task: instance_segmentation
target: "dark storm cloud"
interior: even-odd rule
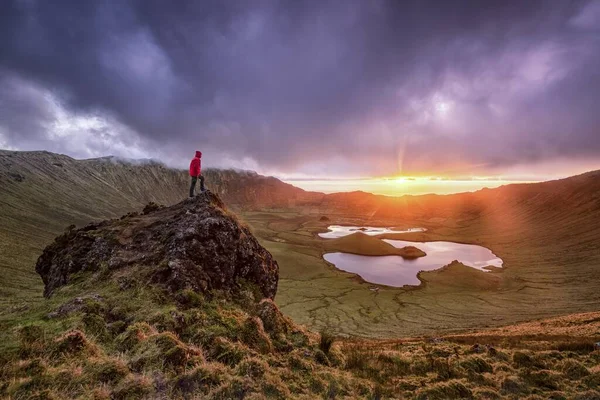
[[[600,2],[413,1],[230,1],[48,1],[20,0],[3,4],[0,16],[0,143],[19,148],[48,147],[86,156],[105,151],[153,155],[172,163],[187,159],[190,148],[202,147],[210,164],[245,166],[284,173],[295,171],[323,175],[390,174],[399,171],[472,171],[569,157],[600,158],[598,101],[600,96]]]

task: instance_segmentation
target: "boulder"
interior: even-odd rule
[[[130,267],[142,272],[149,282],[172,292],[188,289],[198,292],[207,292],[212,290],[237,291],[243,285],[249,284],[258,289],[264,298],[274,299],[278,282],[278,265],[269,252],[261,246],[247,227],[238,221],[217,196],[208,191],[170,207],[153,207],[141,215],[131,214],[123,218],[96,223],[66,232],[46,248],[36,264],[36,270],[43,280],[45,287],[44,295],[48,297],[59,287],[68,283],[75,273],[92,272],[110,278],[114,272]]]

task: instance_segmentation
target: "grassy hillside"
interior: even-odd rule
[[[66,156],[45,152],[22,152],[0,151],[0,267],[0,309],[19,299],[39,298],[41,281],[32,269],[43,248],[58,234],[71,224],[81,226],[91,221],[115,217],[140,208],[150,202],[166,205],[174,204],[188,195],[189,179],[185,171],[171,169],[155,162],[126,162],[111,158],[76,160]],[[293,205],[307,193],[284,183],[274,178],[264,177],[251,172],[207,169],[204,172],[207,186],[235,208],[249,208]]]
[[[207,185],[237,210],[266,248],[273,253],[280,266],[280,288],[277,301],[284,312],[298,322],[319,328],[329,327],[342,334],[388,337],[506,325],[528,320],[585,311],[596,311],[600,302],[600,282],[597,277],[600,266],[600,171],[562,180],[535,184],[514,185],[471,193],[442,196],[433,195],[392,198],[357,192],[327,195],[306,192],[273,179],[246,172],[206,170]],[[78,161],[64,156],[40,152],[0,152],[0,310],[27,307],[41,299],[41,281],[32,268],[43,247],[70,224],[82,225],[92,220],[114,217],[140,208],[149,201],[171,205],[187,195],[188,179],[185,172],[172,170],[156,163],[130,164],[107,159]],[[494,273],[496,283],[490,288],[469,282],[485,282],[480,272],[467,279],[454,268],[437,275],[422,275],[429,283],[416,290],[382,287],[377,291],[370,290],[374,285],[362,283],[349,274],[332,268],[321,258],[326,249],[326,240],[317,237],[330,224],[361,224],[428,228],[427,233],[401,234],[403,240],[448,240],[486,246],[504,260],[505,270]],[[330,221],[319,221],[324,214]]]
[[[10,399],[289,399],[373,399],[400,398],[424,400],[461,399],[594,399],[600,397],[600,355],[593,346],[600,337],[598,312],[505,328],[457,335],[381,340],[339,339],[326,330],[318,334],[289,320],[273,302],[274,286],[265,276],[277,277],[276,265],[247,229],[215,196],[209,194],[166,208],[148,206],[142,214],[131,213],[118,219],[69,230],[46,249],[38,269],[52,290],[50,297],[21,309],[6,311],[0,318],[3,335],[0,344],[0,397]],[[474,278],[472,271],[494,278],[456,263],[436,273],[457,269],[465,275],[464,283]],[[261,273],[253,273],[249,265],[257,266]],[[234,278],[223,279],[233,272]]]
[[[319,222],[319,215],[246,213],[245,217],[280,263],[282,272],[278,302],[283,311],[299,322],[318,327],[332,327],[341,333],[386,337],[506,325],[528,320],[585,311],[598,311],[600,302],[600,222],[600,172],[596,171],[563,180],[534,184],[514,185],[471,193],[443,196],[407,196],[395,199],[356,193],[326,196],[328,211],[322,211],[331,221]],[[504,270],[493,273],[498,282],[490,287],[468,282],[484,282],[484,272],[473,272],[474,277],[465,281],[460,270],[452,269],[422,278],[428,283],[417,290],[397,289],[381,286],[378,291],[369,290],[378,285],[359,283],[352,275],[327,267],[321,256],[327,250],[326,240],[318,238],[316,234],[324,231],[328,224],[368,225],[426,227],[428,232],[385,236],[417,241],[442,240],[482,245],[489,248],[504,261]],[[340,208],[333,208],[331,199],[335,199]],[[341,201],[347,195],[349,203]]]

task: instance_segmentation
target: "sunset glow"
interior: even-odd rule
[[[449,194],[474,191],[486,188],[492,188],[515,183],[531,183],[537,181],[510,180],[497,178],[483,177],[475,177],[468,179],[454,179],[438,177],[392,177],[390,178],[355,179],[346,179],[296,180],[292,179],[285,181],[308,191],[315,191],[327,193],[361,191],[377,194],[391,196],[430,194]]]

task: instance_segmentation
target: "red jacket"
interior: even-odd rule
[[[201,175],[201,160],[202,154],[200,151],[196,151],[196,155],[195,156],[192,160],[190,164],[190,176],[193,177],[197,177]]]

